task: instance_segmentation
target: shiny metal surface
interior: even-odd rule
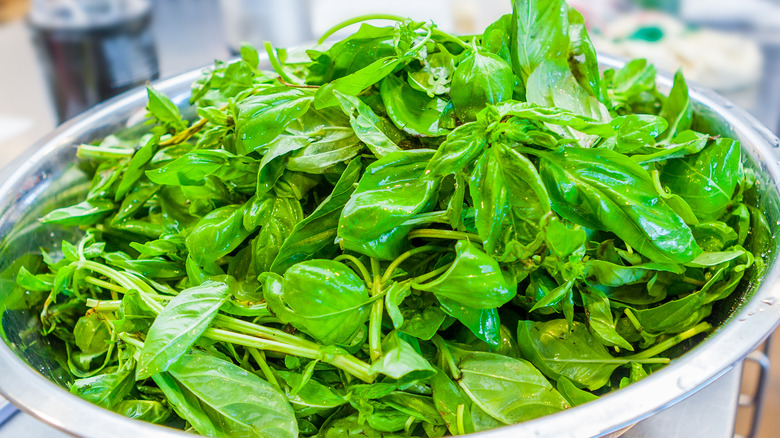
[[[776,258],[777,241],[771,247],[770,267],[762,281],[751,281],[746,285],[750,299],[739,298],[720,304],[711,316],[719,326],[708,338],[665,368],[623,390],[616,391],[588,404],[536,420],[474,435],[482,437],[540,437],[589,438],[616,433],[679,402],[728,372],[766,338],[780,321],[780,263]],[[36,221],[44,210],[71,203],[85,190],[87,182],[75,165],[75,145],[100,138],[116,130],[140,122],[147,97],[143,90],[135,90],[102,104],[61,127],[6,168],[0,176],[0,273],[19,256],[42,247],[56,247],[63,237],[76,235],[78,231],[43,226]],[[76,436],[91,437],[184,437],[182,432],[124,418],[71,395],[61,386],[64,382],[58,371],[60,366],[46,355],[48,342],[31,329],[37,321],[36,315],[19,310],[3,314],[0,334],[6,342],[0,342],[0,392],[24,411],[53,426]],[[714,134],[728,134],[742,141],[744,166],[758,170],[763,195],[757,203],[766,214],[774,235],[780,230],[780,171],[776,156],[780,141],[753,118],[713,93],[693,86],[690,94],[696,102],[696,127]],[[190,82],[198,75],[197,71],[157,83],[155,87],[173,96],[175,102],[185,105]],[[620,65],[617,60],[601,57],[606,66]],[[670,78],[659,78],[659,86],[669,88]],[[0,302],[4,299],[4,289],[0,288]]]

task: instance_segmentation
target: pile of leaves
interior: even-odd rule
[[[260,71],[258,52],[245,46],[237,62],[219,62],[193,84],[191,101],[199,116],[189,123],[166,95],[148,87],[150,127],[141,138],[115,134],[96,144],[79,146],[81,165],[93,178],[84,202],[46,214],[43,222],[83,228],[84,238],[44,253],[40,270],[21,268],[16,277],[19,287],[46,297],[41,313],[42,331],[64,344],[74,394],[126,416],[215,436],[439,436],[474,432],[533,419],[593,400],[603,393],[626,386],[669,362],[680,342],[703,337],[714,302],[732,295],[742,280],[762,273],[763,259],[753,256],[768,234],[763,214],[755,208],[756,176],[741,167],[739,143],[692,130],[692,102],[680,73],[668,97],[657,91],[654,68],[642,59],[601,73],[581,15],[562,0],[513,1],[513,11],[476,36],[447,35],[432,24],[397,18],[394,26],[377,27],[364,23],[352,36],[302,52],[267,48],[274,71]]]

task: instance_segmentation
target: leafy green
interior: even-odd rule
[[[283,278],[269,272],[265,278],[264,295],[272,312],[282,320],[304,331],[325,344],[350,344],[365,324],[367,320],[368,294],[365,283],[343,264],[329,260],[308,260],[295,264],[286,271]]]
[[[62,366],[40,368],[74,394],[121,415],[209,436],[436,437],[480,432],[558,412],[636,382],[680,355],[712,328],[709,321],[742,299],[766,272],[776,237],[765,213],[763,179],[742,162],[740,143],[705,124],[680,72],[667,96],[656,87],[656,69],[645,60],[628,61],[622,68],[601,70],[582,15],[562,0],[512,0],[512,11],[472,36],[449,35],[431,23],[382,14],[358,17],[336,25],[310,50],[265,47],[274,71],[264,71],[258,50],[243,44],[239,60],[217,62],[194,82],[188,106],[149,86],[146,120],[77,148],[78,167],[63,178],[62,195],[41,209],[41,224],[4,237],[10,243],[43,231],[47,246],[9,262],[0,275],[0,307],[5,328],[40,320],[34,332],[1,332],[20,356],[35,358],[48,353]],[[363,23],[355,33],[333,42],[327,39],[348,26],[377,18],[391,23],[378,27]]]
[[[209,325],[226,299],[229,289],[228,284],[215,282],[205,282],[199,286],[193,287],[185,290],[171,300],[160,313],[150,328],[143,348],[140,352],[136,374],[136,379],[141,380],[167,370],[183,356],[196,341]]]

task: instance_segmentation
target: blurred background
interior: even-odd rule
[[[260,46],[267,40],[280,47],[310,43],[331,26],[354,15],[382,12],[433,21],[445,31],[463,34],[477,33],[510,9],[510,0],[400,0],[378,2],[357,0],[0,0],[0,168],[64,121],[103,100],[151,80],[169,77],[233,56],[244,41]],[[744,108],[777,133],[780,128],[780,0],[568,0],[584,14],[596,47],[602,52],[629,58],[647,58],[665,73],[682,68],[689,80],[714,89]],[[754,361],[745,365],[739,410],[735,405],[737,436],[780,437],[780,348],[775,348],[775,371],[764,381]],[[763,388],[766,396],[761,421],[754,427],[752,419],[757,410],[751,400],[757,388]],[[0,426],[0,436],[55,436],[53,430],[42,428],[34,434],[27,425],[22,435]]]

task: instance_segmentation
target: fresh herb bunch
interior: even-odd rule
[[[756,255],[765,217],[747,201],[755,198],[755,176],[741,168],[739,143],[692,130],[692,103],[683,77],[678,72],[668,98],[656,89],[654,68],[642,59],[601,74],[581,15],[562,0],[513,1],[513,11],[473,37],[451,36],[429,24],[398,18],[394,27],[365,25],[346,39],[299,53],[267,48],[274,71],[260,71],[257,51],[245,46],[236,62],[220,63],[193,84],[191,101],[200,119],[189,124],[168,97],[148,87],[150,132],[132,142],[112,135],[99,144],[78,147],[82,166],[94,176],[84,202],[46,214],[42,221],[85,229],[81,241],[61,244],[62,259],[45,252],[41,272],[19,269],[17,284],[47,296],[41,314],[44,331],[66,345],[74,394],[126,416],[192,430],[207,436],[437,436],[468,433],[521,422],[578,405],[640,379],[669,361],[679,343],[707,332],[713,303],[731,295],[743,280],[760,274],[765,263]]]

